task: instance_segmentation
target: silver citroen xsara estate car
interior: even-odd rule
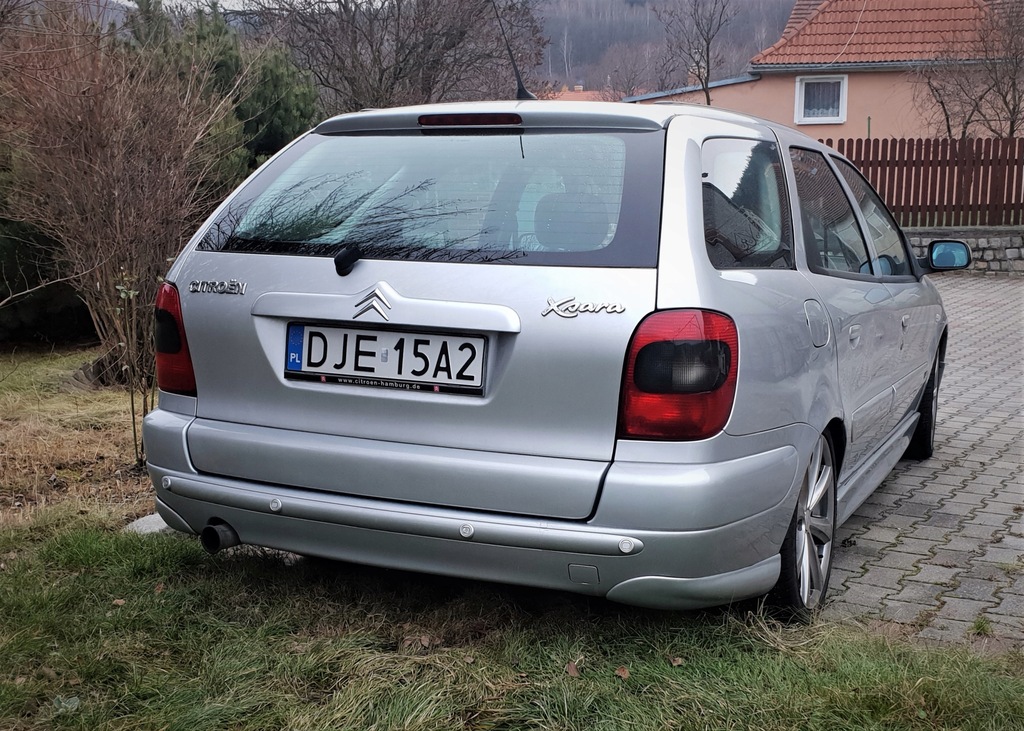
[[[199,535],[208,551],[242,543],[373,565],[562,589],[653,608],[696,608],[767,594],[778,604],[804,614],[821,602],[827,589],[836,529],[880,483],[900,458],[931,455],[947,331],[946,315],[927,273],[968,266],[971,252],[960,242],[936,242],[920,262],[877,194],[847,160],[802,134],[765,121],[699,106],[530,102],[441,105],[358,112],[329,119],[279,153],[226,200],[174,262],[156,302],[159,408],[146,416],[144,431],[158,511],[172,528]]]

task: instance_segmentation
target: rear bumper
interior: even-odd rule
[[[523,521],[481,519],[476,516],[432,515],[409,511],[410,506],[394,509],[331,497],[311,499],[277,488],[271,491],[169,476],[166,487],[158,487],[157,509],[166,522],[177,530],[196,532],[211,520],[226,522],[234,528],[242,542],[311,555],[407,570],[565,590],[599,596],[630,604],[664,609],[689,609],[723,604],[763,594],[772,589],[779,575],[778,551],[750,566],[713,575],[688,577],[653,575],[666,553],[676,553],[684,559],[672,562],[684,569],[685,557],[705,554],[708,545],[727,550],[721,545],[753,530],[764,530],[761,519],[698,534],[589,531]],[[280,501],[276,511],[269,506],[272,500]]]
[[[572,591],[647,607],[684,609],[723,604],[763,594],[773,587],[779,575],[779,549],[793,514],[803,450],[790,446],[777,445],[745,459],[689,466],[617,462],[612,465],[594,516],[585,520],[556,520],[393,501],[200,474],[190,467],[184,435],[189,419],[155,411],[146,428],[151,461],[148,467],[157,492],[157,508],[170,527],[195,534],[212,522],[230,523],[243,543],[379,566]],[[758,491],[756,499],[739,499],[749,491]]]

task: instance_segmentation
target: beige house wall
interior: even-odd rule
[[[932,137],[932,131],[915,104],[913,83],[904,71],[883,72],[848,72],[846,122],[842,124],[796,124],[796,77],[814,74],[765,74],[758,80],[719,87],[711,90],[712,106],[750,114],[794,127],[815,138],[866,137],[881,138]],[[704,104],[704,95],[701,91],[646,101],[681,101]]]

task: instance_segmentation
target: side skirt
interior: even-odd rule
[[[838,487],[837,503],[838,507],[837,526],[842,525],[878,487],[885,479],[900,459],[907,447],[920,416],[919,412],[915,411],[907,415],[876,452],[853,473],[841,477]]]

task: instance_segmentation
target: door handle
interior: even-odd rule
[[[861,325],[852,325],[849,329],[849,338],[851,342],[855,345],[859,342],[861,335]]]
[[[901,325],[904,330],[908,328],[912,317],[908,314],[904,314],[901,319]]]

